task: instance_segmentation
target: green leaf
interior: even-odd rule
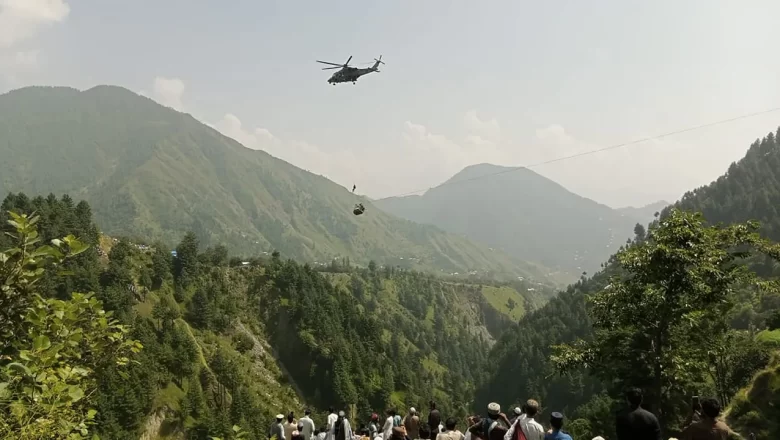
[[[37,248],[31,255],[33,257],[50,256],[48,257],[60,258],[63,256],[60,250],[55,247],[47,245],[45,245]]]
[[[80,400],[84,397],[84,392],[80,387],[76,386],[71,386],[69,389],[68,394],[72,402],[76,402]]]
[[[51,345],[51,341],[50,340],[47,336],[43,335],[36,337],[33,342],[33,346],[34,350],[39,351],[48,349]]]
[[[29,368],[24,365],[20,363],[19,363],[14,362],[7,365],[7,369],[12,370],[25,376],[29,376],[32,374]]]

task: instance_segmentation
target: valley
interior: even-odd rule
[[[92,397],[77,409],[94,417],[91,430],[108,439],[182,439],[232,435],[234,425],[249,438],[265,438],[273,416],[310,407],[316,420],[325,420],[327,407],[349,408],[357,421],[388,408],[420,407],[434,399],[442,412],[461,420],[493,401],[515,404],[526,397],[543,401],[542,415],[564,410],[580,437],[612,434],[612,415],[619,404],[619,385],[645,380],[620,371],[609,377],[584,366],[562,372],[556,346],[596,337],[593,298],[628,280],[629,256],[643,249],[686,251],[673,234],[699,234],[690,239],[707,252],[727,252],[731,248],[718,241],[755,227],[756,234],[747,236],[762,251],[709,266],[692,255],[690,274],[702,267],[727,274],[732,261],[743,265],[764,291],[748,289],[750,278],[737,278],[725,291],[705,277],[706,288],[723,294],[724,313],[708,317],[721,323],[706,342],[735,348],[722,362],[730,376],[722,382],[695,346],[686,348],[696,367],[668,395],[647,397],[671,413],[663,427],[676,434],[682,408],[677,404],[693,387],[718,396],[728,407],[728,423],[743,432],[777,433],[772,417],[780,293],[764,282],[778,279],[778,215],[780,147],[773,133],[752,144],[745,157],[712,184],[687,192],[678,202],[617,209],[583,198],[533,171],[485,164],[470,166],[424,195],[372,201],[361,198],[370,210],[358,218],[349,210],[357,197],[334,183],[259,151],[250,150],[190,117],[121,88],[104,86],[86,90],[31,87],[0,96],[1,187],[6,194],[0,215],[8,233],[0,239],[4,274],[30,278],[39,299],[73,301],[74,292],[94,292],[101,306],[129,330],[125,337],[142,345],[129,365],[89,365],[90,380],[77,383]],[[34,246],[38,237],[44,243],[83,247],[77,255]],[[645,266],[662,271],[674,266],[650,258]],[[716,306],[703,302],[694,313],[712,313]],[[26,342],[3,328],[13,347]],[[13,280],[13,291],[28,292],[26,282]],[[17,422],[7,418],[0,433],[10,433]],[[711,226],[720,223],[736,226],[726,234]],[[636,291],[657,292],[653,280]],[[82,413],[52,413],[68,420]],[[662,246],[658,234],[672,234]],[[13,377],[4,363],[3,378]],[[71,275],[59,276],[55,265]]]

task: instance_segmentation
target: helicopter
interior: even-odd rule
[[[352,58],[351,55],[345,64],[339,64],[317,60],[316,62],[333,66],[324,68],[321,70],[327,70],[339,68],[341,69],[333,74],[328,80],[328,83],[335,85],[338,83],[349,82],[351,81],[354,85],[359,77],[374,72],[379,72],[378,68],[379,64],[386,64],[381,60],[382,56],[380,55],[379,59],[374,59],[375,62],[372,67],[366,68],[356,68],[348,65]]]

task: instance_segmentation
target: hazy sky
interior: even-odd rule
[[[296,165],[328,177],[372,197],[390,196],[435,186],[469,164],[488,162],[515,167],[780,106],[779,2],[775,0],[536,1],[500,0],[439,1],[77,0],[0,0],[0,91],[33,84],[64,85],[85,89],[98,84],[118,84],[191,114],[252,148],[261,148]],[[752,141],[780,126],[780,111],[764,116],[534,168],[577,193],[612,206],[641,205],[661,199],[674,200],[687,190],[711,181],[742,156]],[[354,54],[353,64],[368,62],[381,54],[386,64],[357,83],[331,86],[325,82],[333,71],[322,71],[314,59],[342,62]]]

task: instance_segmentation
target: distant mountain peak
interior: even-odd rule
[[[561,185],[525,167],[510,167],[483,163],[468,166],[443,183],[416,197],[387,198],[375,202],[381,209],[412,221],[436,225],[448,231],[464,235],[492,247],[504,250],[518,258],[538,260],[546,266],[566,271],[574,279],[584,271],[593,271],[632,234],[635,221],[607,206],[573,193]]]

